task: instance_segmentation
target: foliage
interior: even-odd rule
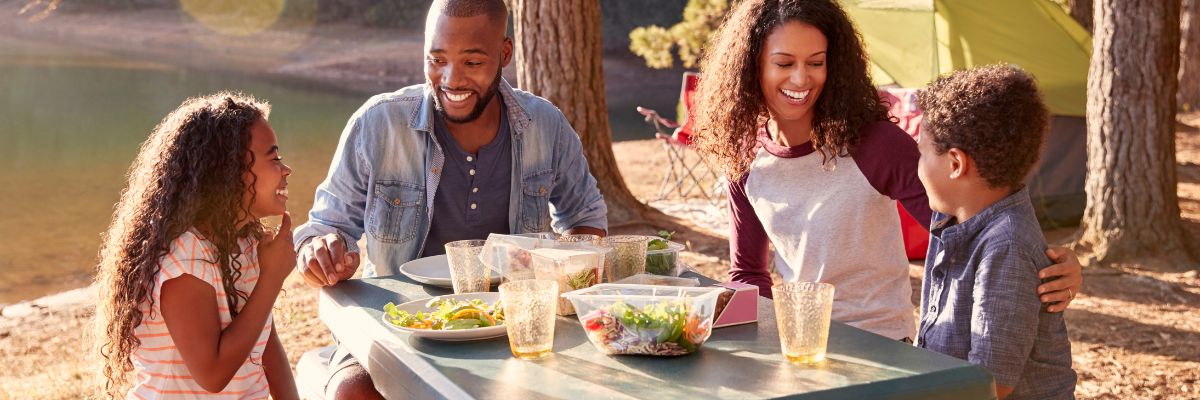
[[[683,20],[668,29],[655,25],[639,27],[630,32],[630,51],[644,58],[648,67],[659,69],[671,68],[674,63],[672,49],[677,49],[677,54],[685,68],[697,68],[702,55],[702,51],[710,36],[717,28],[729,9],[729,0],[689,0],[683,12]]]

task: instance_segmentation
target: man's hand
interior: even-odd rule
[[[1039,277],[1043,279],[1053,278],[1054,280],[1041,284],[1037,290],[1042,302],[1048,304],[1046,311],[1053,312],[1063,312],[1078,294],[1082,285],[1082,267],[1075,253],[1064,247],[1052,247],[1045,252],[1055,264],[1045,268],[1039,272]]]
[[[360,262],[359,254],[355,252],[347,252],[345,243],[339,235],[333,233],[322,236],[315,237],[300,248],[298,255],[297,266],[302,269],[304,280],[311,286],[318,287],[329,286],[350,278],[356,271]]]

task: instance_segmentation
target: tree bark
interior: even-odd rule
[[[602,38],[599,0],[564,1],[560,0],[509,0],[513,14],[518,87],[542,97],[559,107],[580,136],[592,175],[596,178],[607,205],[610,225],[643,219],[651,214],[662,215],[634,197],[625,184],[613,154],[602,66]]]
[[[1069,0],[1069,14],[1086,29],[1089,33],[1093,33],[1094,11],[1094,0]]]
[[[1184,111],[1193,111],[1200,107],[1200,0],[1182,0],[1181,18],[1180,66],[1178,75],[1179,87],[1177,98],[1177,106]]]
[[[1086,187],[1087,203],[1076,247],[1082,253],[1091,253],[1092,261],[1107,265],[1131,262],[1173,269],[1195,268],[1195,260],[1182,225],[1178,200],[1174,130],[1175,98],[1179,61],[1179,1],[1096,0],[1094,47],[1088,78],[1088,151]]]

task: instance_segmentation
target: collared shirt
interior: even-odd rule
[[[427,239],[435,212],[433,198],[437,191],[446,155],[433,133],[435,107],[430,87],[420,84],[372,97],[351,117],[342,134],[327,177],[317,188],[309,220],[294,232],[294,243],[297,249],[317,235],[337,234],[345,240],[350,251],[360,251],[357,242],[365,236],[364,277],[396,274],[400,265],[419,256]],[[507,217],[512,233],[535,233],[584,226],[607,229],[606,206],[588,167],[579,137],[559,109],[544,99],[512,87],[502,79],[499,89],[511,130],[511,176]]]
[[[1047,246],[1026,190],[1022,189],[990,206],[963,223],[958,223],[951,217],[935,212],[922,292],[922,311],[917,346],[980,364],[992,373],[998,384],[1015,388],[1009,399],[1053,399],[1072,398],[1077,377],[1071,366],[1070,344],[1062,314],[1044,311],[1035,289],[1041,283],[1037,273],[1052,262],[1045,254]]]
[[[433,216],[431,227],[421,256],[426,257],[445,253],[444,243],[469,239],[486,239],[489,233],[510,234],[507,215],[511,175],[511,143],[507,117],[501,112],[499,128],[494,139],[474,153],[469,153],[461,147],[451,134],[443,116],[435,116],[435,136],[445,152],[446,160],[434,200],[434,207],[437,211]]]

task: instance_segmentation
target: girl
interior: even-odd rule
[[[759,286],[761,294],[770,297],[772,280],[768,267],[769,243],[776,247],[778,272],[785,281],[822,281],[836,285],[833,319],[891,338],[909,340],[916,335],[911,289],[895,199],[920,221],[930,221],[929,202],[915,172],[919,155],[915,142],[891,122],[869,78],[867,61],[858,34],[846,14],[833,0],[748,0],[740,2],[714,35],[701,66],[696,115],[698,149],[714,165],[723,165],[730,181],[731,247],[731,279]],[[1079,262],[1061,248],[1052,253],[1064,252],[1064,264],[1042,270],[1046,277],[1066,276],[1039,288],[1044,301],[1061,301],[1050,310],[1062,311],[1081,283]]]
[[[128,373],[133,370],[135,378],[125,397],[138,399],[207,397],[292,399],[298,397],[287,358],[272,323],[271,310],[285,279],[294,266],[290,218],[286,211],[288,166],[282,163],[274,132],[266,121],[270,105],[239,94],[222,93],[188,100],[165,117],[143,145],[130,170],[129,183],[118,204],[102,250],[97,280],[100,298],[97,316],[107,395],[117,398],[130,383]],[[283,215],[279,233],[268,232],[259,218]]]

